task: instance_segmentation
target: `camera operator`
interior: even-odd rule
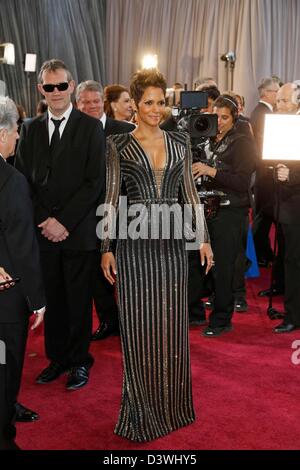
[[[234,302],[233,283],[235,267],[235,262],[242,244],[242,239],[249,206],[249,189],[251,176],[255,169],[256,159],[256,151],[253,139],[238,132],[235,126],[238,115],[238,104],[235,98],[224,94],[215,101],[213,111],[218,117],[218,133],[215,139],[211,137],[208,154],[208,164],[197,162],[193,164],[193,172],[194,178],[203,177],[207,189],[222,191],[226,194],[226,205],[222,205],[214,218],[207,220],[216,265],[213,269],[214,291],[215,295],[214,306],[209,319],[209,325],[202,334],[207,337],[218,336],[232,329],[231,320],[234,309]]]

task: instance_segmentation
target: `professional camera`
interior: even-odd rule
[[[199,110],[207,107],[208,101],[208,93],[199,91],[182,91],[180,97],[180,111],[177,120],[177,124],[178,130],[183,130],[189,133],[191,140],[193,158],[193,162],[201,162],[214,167],[214,160],[208,158],[210,137],[216,136],[218,128],[217,115],[215,114],[200,113]],[[226,193],[210,188],[210,178],[203,176],[196,182],[196,187],[201,201],[204,205],[205,214],[207,219],[215,217],[219,209],[220,205],[227,205]]]
[[[208,95],[206,92],[196,91],[182,91],[180,95],[180,112],[178,118],[178,129],[187,131],[190,135],[193,146],[207,138],[217,134],[217,116],[213,114],[200,113],[199,110],[207,107],[208,103]]]

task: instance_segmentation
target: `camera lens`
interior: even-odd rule
[[[209,129],[210,125],[209,121],[206,117],[202,116],[196,119],[194,123],[194,127],[197,131],[201,132],[205,132]]]

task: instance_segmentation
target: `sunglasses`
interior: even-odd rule
[[[69,85],[69,83],[67,82],[61,82],[63,83],[53,84],[46,84],[42,85],[44,91],[48,93],[48,92],[52,93],[56,87],[58,91],[65,91],[68,89]]]

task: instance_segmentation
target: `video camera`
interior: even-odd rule
[[[208,93],[199,91],[182,91],[180,97],[180,111],[177,122],[178,130],[183,130],[189,133],[191,139],[191,143],[193,158],[193,163],[198,161],[214,167],[214,162],[207,159],[205,150],[209,143],[209,138],[217,135],[218,129],[218,120],[216,114],[200,113],[199,110],[207,107],[208,103]],[[222,191],[220,191],[210,188],[210,178],[206,177],[201,177],[196,182],[197,191],[201,201],[204,205],[205,214],[207,219],[215,217],[219,209],[220,205],[227,205],[226,194]]]
[[[180,95],[180,112],[178,118],[178,129],[187,131],[192,139],[192,144],[197,143],[197,141],[201,141],[209,137],[217,135],[217,116],[212,114],[202,113],[199,112],[200,109],[207,108],[208,102],[208,95],[206,92],[196,91],[182,91]]]

